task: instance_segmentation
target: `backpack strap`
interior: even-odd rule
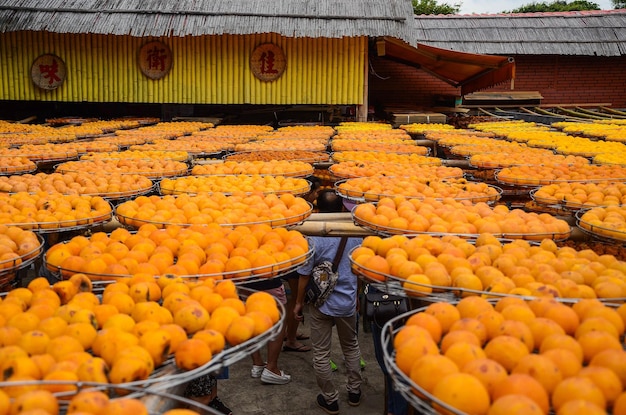
[[[347,241],[348,237],[347,236],[343,236],[340,241],[335,257],[333,261],[332,268],[333,272],[337,272],[338,266],[344,251]]]

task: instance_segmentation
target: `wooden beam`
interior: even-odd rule
[[[574,107],[578,106],[583,107],[594,107],[609,106],[612,104],[610,103],[566,103],[562,104],[558,103],[555,103],[551,104],[547,104],[537,105],[540,107]]]

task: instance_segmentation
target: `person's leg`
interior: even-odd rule
[[[251,355],[253,363],[253,365],[260,366],[265,366],[266,364],[263,359],[260,351],[258,350],[256,351],[254,351]]]
[[[282,328],[278,334],[267,343],[267,365],[261,376],[261,381],[265,383],[276,384],[285,384],[289,382],[291,378],[290,375],[285,374],[278,366],[278,359],[283,346],[283,342],[285,334],[285,325],[283,324]],[[281,304],[285,305],[287,301],[286,295],[283,284],[280,287],[265,291],[267,292],[275,297]]]
[[[266,368],[279,376],[282,373],[278,367],[278,361],[280,353],[282,348],[285,329],[285,327],[283,324],[283,328],[281,331],[274,339],[270,340],[267,344],[267,364]]]
[[[217,380],[212,388],[211,397],[207,405],[208,406],[226,415],[232,415],[232,411],[217,397]]]
[[[362,380],[360,366],[361,353],[356,330],[356,313],[352,316],[343,318],[335,318],[335,322],[340,343],[341,348],[344,356],[348,379],[347,388],[349,393],[359,393]]]
[[[333,375],[330,363],[332,332],[333,318],[322,313],[316,307],[310,307],[310,329],[312,334],[311,339],[313,354],[313,367],[315,372],[317,383],[321,390],[325,401],[330,404],[338,400],[338,392],[333,382]]]
[[[286,336],[287,344],[294,344],[297,339],[297,331],[299,323],[295,318],[293,311],[297,294],[298,284],[298,278],[287,278],[287,282],[289,286],[290,294],[287,299],[286,310]]]
[[[293,310],[295,305],[296,295],[298,287],[298,278],[288,278],[287,280],[291,294],[287,297],[285,323],[286,325],[286,332],[284,348],[289,351],[303,351],[301,352],[309,351],[310,347],[298,341],[297,331],[298,332],[299,321],[295,317]]]
[[[261,377],[263,371],[267,365],[267,362],[264,361],[260,351],[257,350],[251,354],[252,359],[251,378],[257,378]]]

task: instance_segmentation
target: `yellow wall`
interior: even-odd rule
[[[285,38],[274,34],[208,36],[177,38],[145,39],[127,36],[72,35],[34,32],[0,33],[0,100],[26,100],[47,101],[212,104],[363,104],[364,62],[367,45],[367,37],[335,39]],[[282,47],[287,63],[285,71],[277,81],[263,82],[254,77],[249,67],[249,57],[255,47],[268,41]],[[173,55],[172,70],[163,79],[153,80],[141,74],[136,58],[142,44],[159,39],[171,48]],[[35,86],[30,78],[30,66],[38,56],[48,53],[55,54],[65,61],[67,75],[64,83],[57,90],[45,91]]]

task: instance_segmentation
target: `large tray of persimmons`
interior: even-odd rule
[[[468,239],[474,239],[483,233],[490,233],[501,239],[522,239],[539,241],[545,238],[559,241],[568,239],[571,234],[571,228],[568,222],[546,213],[529,212],[516,208],[512,209],[503,204],[492,206],[484,202],[473,203],[469,200],[437,199],[429,198],[419,199],[396,196],[382,198],[377,202],[362,203],[353,207],[351,212],[355,224],[383,236],[428,234],[441,235],[455,235]]]
[[[486,232],[473,241],[450,235],[442,237],[426,234],[410,238],[404,235],[395,235],[387,237],[372,235],[365,237],[361,245],[349,253],[353,272],[365,281],[380,284],[389,289],[402,288],[406,295],[425,299],[450,296],[481,295],[487,297],[510,296],[534,296],[549,295],[564,299],[596,298],[604,302],[621,302],[626,300],[626,263],[609,254],[599,255],[588,249],[578,251],[570,247],[559,247],[552,239],[543,239],[540,243],[523,240],[501,240]]]
[[[170,225],[187,226],[197,224],[217,224],[225,226],[260,224],[266,224],[273,227],[280,226],[294,226],[304,221],[312,212],[312,204],[304,199],[288,193],[278,194],[238,194],[228,195],[219,193],[192,195],[184,194],[159,196],[155,195],[138,197],[120,204],[116,206],[115,214],[119,222],[124,225],[135,229],[147,223],[155,225],[160,228]]]
[[[87,275],[92,281],[118,281],[140,272],[152,276],[175,276],[184,279],[202,280],[207,279],[229,279],[239,284],[282,276],[294,270],[307,260],[313,252],[307,240],[300,232],[282,227],[272,228],[268,224],[240,225],[235,227],[221,226],[215,223],[183,227],[174,225],[158,228],[152,224],[142,225],[135,233],[121,227],[109,233],[97,232],[88,237],[80,235],[54,245],[47,250],[44,257],[46,269],[60,279],[66,279],[77,273]]]
[[[435,302],[393,318],[383,326],[381,338],[384,364],[390,375],[395,388],[420,414],[502,414],[513,415],[580,414],[622,414],[626,409],[626,352],[623,348],[625,306],[605,304],[590,298],[571,303],[544,296],[532,298],[510,297],[487,299],[480,296],[468,296],[453,302]]]
[[[496,172],[496,179],[500,184],[530,186],[538,186],[558,183],[571,182],[583,182],[587,183],[594,182],[596,183],[609,181],[614,182],[626,182],[626,166],[612,165],[605,165],[583,164],[576,164],[529,165],[506,167]]]
[[[384,197],[401,196],[407,198],[424,199],[422,198],[465,200],[475,203],[480,202],[492,203],[500,199],[502,190],[495,186],[480,182],[471,182],[462,178],[434,179],[417,176],[403,177],[375,176],[371,177],[359,177],[335,182],[335,190],[341,196],[355,202],[367,202],[377,201]]]
[[[310,182],[303,178],[281,176],[265,175],[253,175],[242,174],[238,175],[221,175],[199,176],[188,176],[176,178],[165,178],[160,181],[158,187],[160,194],[165,195],[187,194],[191,195],[220,193],[227,194],[252,194],[256,193],[269,194],[277,194],[290,193],[296,196],[304,195],[310,192],[311,188]]]
[[[601,182],[565,182],[546,185],[533,189],[530,193],[533,200],[539,205],[555,207],[574,211],[596,207],[617,206],[626,204],[626,183],[622,182],[605,181]]]
[[[5,288],[12,284],[18,283],[18,272],[28,267],[40,257],[43,252],[44,242],[42,236],[37,234],[32,231],[13,226],[0,225],[0,287]]]
[[[609,206],[602,206],[579,210],[575,213],[578,228],[597,239],[606,240],[613,243],[617,242],[621,244],[626,244],[626,205],[613,205]]]
[[[108,200],[117,201],[122,199],[149,193],[153,190],[154,184],[151,179],[142,175],[134,174],[127,174],[95,172],[89,175],[80,172],[50,173],[39,172],[34,174],[26,174],[6,176],[0,176],[0,192],[14,193],[21,192],[35,193],[40,192],[58,193],[68,195],[72,194],[79,195],[100,196]]]
[[[285,319],[284,308],[274,297],[264,292],[240,290],[232,281],[207,279],[202,281],[177,278],[158,278],[139,273],[99,287],[83,274],[75,274],[68,279],[51,284],[44,276],[32,279],[27,285],[4,293],[0,308],[5,316],[11,316],[1,330],[3,340],[14,339],[12,345],[1,348],[3,375],[0,394],[19,401],[21,394],[37,389],[57,393],[61,399],[67,399],[86,387],[82,382],[95,382],[108,385],[111,398],[137,396],[130,388],[142,388],[147,391],[172,390],[201,376],[216,372],[257,351],[281,332]],[[36,404],[47,402],[37,400]]]
[[[42,233],[50,233],[82,229],[105,223],[111,220],[113,213],[113,209],[111,203],[100,196],[93,196],[73,194],[69,195],[41,191],[36,193],[21,192],[13,193],[0,193],[0,224],[12,225]]]
[[[361,161],[346,161],[333,164],[327,169],[337,180],[361,177],[384,176],[403,177],[407,176],[422,177],[428,178],[433,180],[442,179],[459,179],[465,177],[462,168],[445,166],[440,165],[420,164],[415,165],[406,163],[402,164],[391,162]]]

